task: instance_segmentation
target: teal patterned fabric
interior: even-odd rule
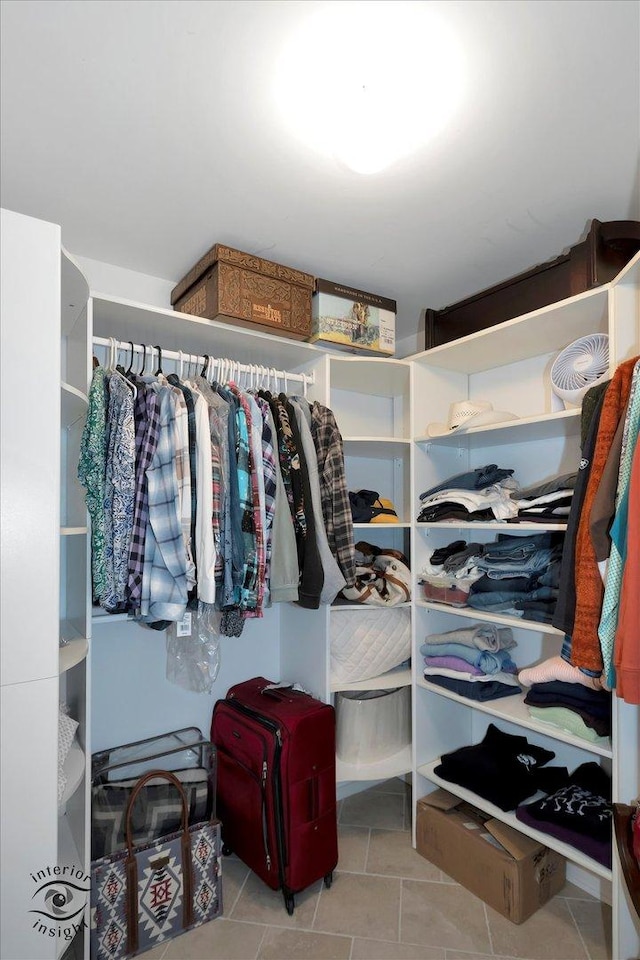
[[[612,689],[615,685],[615,671],[613,666],[614,644],[618,620],[619,598],[626,552],[628,497],[628,490],[634,453],[637,441],[640,424],[640,360],[634,368],[624,429],[616,498],[616,513],[611,532],[611,552],[608,560],[604,595],[600,622],[598,630],[604,669],[607,685]]]
[[[105,555],[105,516],[104,511],[107,435],[106,431],[107,415],[107,401],[105,371],[103,367],[97,366],[94,371],[88,399],[88,413],[81,441],[78,469],[78,479],[86,489],[86,505],[91,519],[92,563],[93,596],[95,600],[100,600],[107,593],[107,577]]]

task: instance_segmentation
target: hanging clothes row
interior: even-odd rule
[[[290,600],[312,609],[332,601],[341,588],[355,581],[353,534],[340,433],[331,410],[305,397],[312,376],[227,360],[96,338],[94,344],[108,348],[105,362],[94,367],[78,470],[91,519],[93,599],[109,612],[125,612],[158,629],[183,618],[186,610],[204,602],[223,611],[221,633],[239,636],[246,618],[262,617],[264,606]],[[302,395],[287,395],[289,381],[302,385]],[[147,353],[152,364],[155,350],[158,364],[152,374],[146,372]],[[163,361],[176,361],[176,371],[165,375]],[[118,363],[120,351],[128,351],[128,369]],[[142,358],[138,372],[132,371],[136,353]]]

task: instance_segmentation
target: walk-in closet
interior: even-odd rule
[[[632,831],[640,821],[640,662],[636,588],[640,371],[640,0],[328,2],[2,0],[1,447],[0,960],[176,960],[640,960],[640,867]],[[272,698],[309,693],[335,721],[337,864],[301,890],[271,887],[232,849],[215,817],[214,707],[234,686],[262,677]],[[120,918],[97,945],[95,855],[110,830],[132,848],[132,809],[99,809],[98,786],[136,791],[135,750],[111,774],[110,752],[178,732],[196,769],[167,807],[181,829],[205,791],[208,825],[216,833],[215,910],[200,923],[184,908],[181,933],[141,942]],[[269,265],[250,315],[245,287],[233,280],[234,309],[213,309],[206,298],[223,299],[222,263],[250,274],[247,261]],[[271,865],[266,752],[251,784],[263,805],[253,825]],[[349,317],[323,316],[318,297],[353,301]],[[577,344],[582,381],[563,379],[562,362]],[[367,321],[379,308],[396,326],[368,339]],[[313,822],[323,798],[311,778],[303,798]],[[397,564],[386,585],[371,572],[380,555]],[[513,283],[534,274],[534,307]],[[323,473],[321,447],[331,432],[331,466]],[[308,326],[299,332],[293,318],[302,301]]]

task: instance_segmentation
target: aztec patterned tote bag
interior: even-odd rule
[[[91,960],[121,960],[165,942],[188,929],[194,928],[220,915],[222,911],[221,838],[220,822],[214,819],[188,826],[188,807],[185,792],[178,778],[168,771],[154,770],[140,778],[131,793],[126,814],[127,850],[93,861],[91,867]],[[134,803],[147,782],[155,778],[163,778],[170,781],[180,793],[182,804],[182,829],[154,842],[134,845],[131,822]]]

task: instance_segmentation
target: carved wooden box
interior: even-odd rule
[[[171,303],[177,311],[245,326],[255,326],[270,332],[297,339],[308,339],[311,333],[311,308],[314,279],[312,275],[239,251],[221,244],[215,244],[175,287],[171,295]]]

